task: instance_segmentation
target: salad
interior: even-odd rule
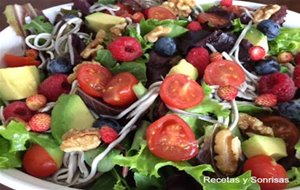
[[[263,6],[257,9],[234,5],[232,0],[222,0],[212,4],[200,4],[194,0],[119,0],[74,0],[71,9],[61,9],[53,22],[29,4],[7,6],[4,13],[10,26],[24,39],[24,55],[4,54],[5,68],[0,68],[0,169],[17,168],[33,176],[61,185],[85,189],[120,190],[129,189],[146,190],[151,189],[260,190],[277,190],[300,186],[300,98],[299,94],[300,80],[300,28],[283,28],[288,7],[274,4]]]

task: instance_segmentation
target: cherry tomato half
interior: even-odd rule
[[[37,60],[36,60],[32,57],[26,57],[13,55],[9,54],[5,54],[4,57],[4,61],[8,67],[15,67],[28,66],[32,65],[37,66],[41,64],[41,62]]]
[[[54,160],[48,153],[44,148],[39,145],[35,144],[36,145],[31,146],[26,152],[23,158],[23,166],[25,171],[31,175],[37,177],[46,177],[50,176],[56,172],[59,168],[58,168],[56,163]]]
[[[144,14],[141,12],[137,12],[133,14],[131,18],[132,18],[133,22],[138,23],[144,18]]]
[[[281,138],[286,142],[287,146],[288,153],[292,155],[295,150],[294,147],[298,141],[300,137],[299,131],[297,127],[292,122],[285,118],[280,116],[269,116],[261,119],[266,126],[271,126],[274,132],[274,136],[277,137]]]
[[[204,97],[204,93],[202,88],[197,82],[186,75],[182,74],[171,74],[165,78],[161,86],[160,91],[160,96],[164,103],[172,107],[182,109],[190,108],[197,105],[198,104],[202,101]]]
[[[243,70],[239,65],[232,61],[225,60],[221,60],[219,61],[213,62],[206,67],[204,75],[204,79],[207,84],[212,85],[226,86],[229,85],[233,86],[238,87],[245,81],[246,77],[246,76]]]
[[[133,90],[133,86],[138,83],[138,81],[134,75],[129,72],[123,72],[125,73],[120,73],[114,76],[110,82],[106,85],[103,95],[103,100],[107,103],[114,106],[125,106],[129,105],[134,102],[137,98]]]
[[[149,149],[152,153],[158,157],[168,160],[175,161],[181,161],[188,160],[194,157],[198,154],[198,145],[193,132],[186,122],[177,115],[173,114],[169,114],[164,116],[157,120],[148,127],[146,132],[146,136],[147,142]]]
[[[145,10],[148,19],[167,20],[165,19],[176,19],[176,15],[175,15],[169,10],[165,8],[158,6],[155,7],[150,7],[146,12]]]
[[[106,68],[100,65],[96,64],[81,64],[77,72],[77,77],[78,83],[81,89],[86,93],[94,97],[102,97],[104,89],[104,88],[107,84],[112,78],[112,73]]]
[[[243,167],[244,172],[251,170],[251,175],[256,177],[260,183],[259,184],[261,188],[261,190],[282,190],[286,188],[287,186],[287,181],[284,180],[287,178],[287,174],[285,170],[281,165],[276,163],[270,156],[262,155],[258,155],[248,159],[245,163],[244,168]],[[263,183],[262,183],[262,179],[266,179],[271,181]],[[275,180],[277,180],[277,184],[276,182]]]

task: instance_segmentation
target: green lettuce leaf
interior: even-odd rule
[[[274,40],[269,42],[270,48],[269,54],[273,55],[277,55],[279,53],[283,51],[287,52],[291,52],[294,54],[300,51],[300,28],[282,28],[281,27],[279,36]]]
[[[272,109],[265,107],[255,106],[257,105],[252,104],[238,103],[237,101],[237,104],[239,112],[251,114],[266,112],[272,112]]]
[[[1,137],[0,138],[0,169],[18,168],[22,166],[22,164],[20,152],[10,152],[9,148],[10,146],[10,142],[7,140]]]
[[[233,26],[233,28],[232,32],[241,32],[245,27],[245,25],[241,23],[241,22],[240,18],[236,18],[238,19],[233,19],[235,20],[231,21]]]
[[[113,190],[126,190],[126,187],[123,185],[121,180],[118,180],[116,184],[114,185]]]
[[[155,27],[160,26],[168,27],[172,29],[172,32],[167,35],[169,37],[173,37],[171,38],[177,37],[183,34],[189,30],[184,27],[187,25],[188,21],[184,20],[164,20],[160,21],[155,19],[150,19],[144,20],[144,19],[140,22],[141,34],[143,36],[153,30]]]
[[[10,152],[14,152],[26,150],[25,144],[30,138],[29,132],[26,130],[24,124],[19,122],[11,121],[6,127],[2,126],[0,126],[0,136],[9,141],[10,145]]]
[[[53,29],[53,25],[49,22],[45,20],[47,19],[43,16],[37,16],[37,17],[30,22],[30,23],[23,25],[23,30],[29,30],[33,32],[34,34],[47,33],[51,33]]]
[[[161,179],[159,178],[151,177],[135,172],[134,174],[134,178],[136,185],[136,190],[147,190],[151,189],[162,190],[163,188],[162,184],[161,183]]]
[[[96,61],[98,61],[102,65],[107,68],[109,69],[113,68],[116,64],[117,62],[112,56],[111,52],[109,50],[105,49],[102,49],[97,51]]]
[[[300,159],[300,139],[296,145],[295,144],[296,154],[296,158]]]
[[[98,0],[98,3],[105,4],[103,5],[111,4],[115,4],[116,2],[116,0]]]
[[[139,34],[138,33],[134,27],[130,27],[128,30],[129,32],[129,36],[136,38],[140,43],[142,47],[144,53],[148,50],[152,48],[153,47],[153,43],[149,42],[148,42]]]
[[[100,190],[98,189],[105,190],[112,190],[114,186],[117,182],[117,180],[113,175],[111,172],[106,172],[108,173],[105,173],[99,177],[93,185],[86,189],[89,190]]]
[[[289,177],[289,182],[288,187],[293,187],[300,186],[300,168],[292,167],[292,169],[288,171],[287,170],[288,179]]]

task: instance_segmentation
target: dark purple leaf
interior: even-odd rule
[[[73,0],[74,5],[73,8],[79,10],[84,14],[86,15],[89,14],[89,9],[91,5],[88,0]]]
[[[72,34],[72,45],[74,53],[74,61],[75,65],[76,65],[82,62],[82,57],[81,59],[80,53],[85,49],[86,45],[80,37],[76,34]]]
[[[287,14],[287,11],[288,9],[286,5],[282,5],[279,11],[278,11],[272,15],[271,20],[275,21],[276,22],[281,25],[285,22],[285,18]]]

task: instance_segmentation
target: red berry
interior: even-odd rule
[[[46,105],[47,101],[47,99],[44,95],[38,94],[34,94],[36,95],[31,96],[26,99],[26,104],[30,110],[35,111],[36,111],[42,108]]]
[[[28,122],[33,115],[33,112],[29,109],[25,103],[26,102],[19,101],[15,101],[4,108],[3,113],[5,120],[7,120],[11,118],[15,118],[20,119],[26,122]]]
[[[195,21],[191,21],[187,26],[187,29],[190,31],[197,31],[202,30],[202,28],[199,22]]]
[[[300,65],[297,65],[295,68],[293,75],[293,79],[296,87],[300,88]]]
[[[283,64],[291,62],[294,58],[292,54],[293,53],[287,52],[281,52],[278,56],[277,58],[278,62]]]
[[[141,12],[137,12],[133,14],[131,18],[132,18],[133,22],[138,23],[144,18],[144,14]]]
[[[265,49],[259,46],[254,46],[250,48],[249,51],[250,56],[251,60],[256,61],[258,61],[262,59],[266,56],[266,52]]]
[[[209,52],[204,48],[199,47],[191,49],[186,57],[186,60],[190,63],[197,68],[199,75],[199,77],[202,77],[204,73],[205,68],[207,67],[210,61],[210,59]]]
[[[237,88],[236,88],[232,86],[221,86],[220,88],[219,86],[217,93],[220,98],[224,100],[230,101],[235,99],[238,93],[238,92]]]
[[[261,94],[263,95],[259,95],[255,100],[255,104],[259,105],[257,106],[271,107],[275,106],[277,103],[277,99],[276,95],[272,94]]]
[[[39,114],[36,114],[31,118],[29,122],[29,126],[32,131],[41,132],[43,132],[49,130],[51,125],[51,118],[49,114],[41,113],[37,113]]]
[[[294,97],[296,90],[296,89],[295,85],[293,81],[287,74],[279,73],[275,73],[263,76],[262,76],[258,83],[258,92],[261,94],[269,93],[273,94],[277,96],[277,100],[280,104],[280,102],[285,102],[290,100]]]
[[[233,5],[233,0],[221,0],[220,5],[223,6],[229,7]]]
[[[44,95],[47,99],[49,101],[56,101],[61,94],[65,93],[69,93],[71,86],[68,82],[67,79],[67,75],[61,74],[55,74],[53,75],[52,75],[41,83],[38,90],[40,95],[41,94]]]
[[[120,37],[115,40],[108,45],[108,49],[112,54],[112,55],[116,60],[121,61],[132,61],[138,58],[143,54],[141,45],[136,38],[131,37],[127,36],[123,36],[125,37]]]
[[[300,65],[300,52],[296,54],[295,59],[295,63],[296,65]]]
[[[210,54],[210,62],[213,62],[223,60],[223,57],[221,53],[218,52],[214,52]]]
[[[118,134],[117,131],[112,128],[108,126],[104,126],[102,127],[101,127],[99,131],[101,139],[104,143],[109,144],[118,138]]]

